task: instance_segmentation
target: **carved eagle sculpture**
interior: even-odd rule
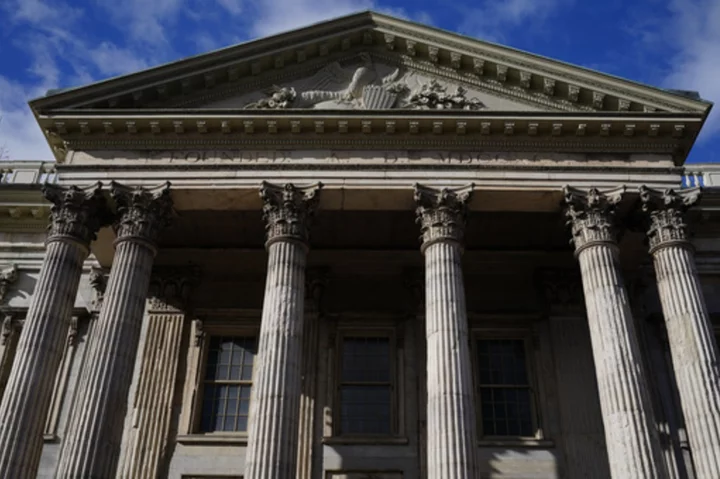
[[[244,108],[253,109],[267,109],[308,108],[325,101],[332,101],[355,108],[390,108],[400,92],[406,89],[402,84],[396,83],[400,76],[400,67],[378,81],[379,75],[368,53],[361,53],[360,58],[362,63],[359,67],[352,69],[343,68],[337,61],[326,66],[317,72],[309,82],[312,86],[310,90],[298,93],[294,88],[274,86],[265,93],[267,97],[249,104]],[[348,85],[343,88],[337,89],[341,85]]]

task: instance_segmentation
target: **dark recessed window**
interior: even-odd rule
[[[352,435],[388,435],[392,433],[392,423],[393,381],[390,337],[343,337],[341,348],[340,383],[339,389],[340,414],[340,426],[341,434]]]
[[[478,367],[478,395],[480,402],[480,420],[483,436],[509,436],[528,437],[535,436],[535,428],[533,418],[533,396],[529,378],[526,358],[525,341],[521,339],[479,339],[477,343]]]
[[[230,431],[247,431],[253,366],[257,350],[256,337],[232,337],[212,336],[210,340],[203,387],[203,396],[201,422],[201,432]]]

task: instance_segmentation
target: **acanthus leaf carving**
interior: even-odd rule
[[[4,316],[1,327],[0,338],[0,345],[4,346],[8,344],[8,342],[15,331],[15,327],[13,323],[13,316],[8,314]]]
[[[172,200],[170,196],[170,186],[168,182],[156,188],[150,189],[139,187],[131,188],[112,181],[111,186],[111,194],[118,206],[118,217],[114,227],[118,238],[116,242],[134,238],[147,242],[154,248],[159,235],[163,228],[169,224],[172,212]]]
[[[48,229],[48,241],[52,241],[67,238],[78,241],[86,247],[94,240],[99,229],[109,223],[110,218],[106,203],[105,197],[102,192],[102,184],[99,182],[86,188],[80,188],[72,186],[66,188],[52,184],[44,185],[42,191],[44,197],[52,203]]]
[[[443,241],[453,241],[462,244],[464,239],[465,222],[467,213],[467,204],[471,196],[474,185],[470,185],[457,189],[444,188],[440,189],[431,188],[415,184],[414,198],[417,206],[416,210],[417,220],[421,227],[422,250],[435,243]]]
[[[319,201],[319,192],[323,185],[319,183],[305,187],[297,187],[290,183],[280,186],[271,184],[267,182],[263,182],[260,189],[260,195],[263,201],[263,216],[266,226],[267,244],[282,239],[293,239],[306,243],[309,238],[309,224]]]
[[[609,190],[600,191],[596,188],[592,188],[586,191],[566,186],[564,190],[565,212],[567,223],[571,230],[572,240],[577,254],[586,247],[602,243],[613,243],[617,242],[615,222],[615,215],[616,205],[621,201],[626,189],[623,186]]]
[[[642,185],[639,190],[642,209],[645,214],[645,218],[649,248],[651,253],[664,246],[675,245],[690,246],[688,229],[684,219],[687,209],[699,201],[701,194],[700,188],[692,188],[678,192],[672,189],[662,190],[656,190]]]
[[[200,269],[195,266],[180,266],[178,267],[159,267],[154,270],[150,283],[148,295],[148,308],[150,312],[162,312],[185,311],[188,306],[189,301],[192,290],[200,282]]]
[[[0,270],[0,303],[4,302],[6,296],[9,289],[10,285],[17,281],[19,276],[17,267],[14,263]]]
[[[95,297],[92,303],[92,309],[99,312],[105,293],[108,280],[108,270],[101,268],[93,267],[90,272],[88,279],[90,285],[95,292]]]

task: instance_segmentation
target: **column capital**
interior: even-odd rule
[[[685,212],[699,200],[701,195],[700,187],[679,191],[671,189],[662,190],[652,189],[643,185],[639,189],[642,210],[645,214],[645,220],[650,254],[665,246],[676,245],[691,247],[687,226],[684,221]]]
[[[43,186],[42,193],[45,198],[52,203],[48,233],[46,243],[57,241],[69,240],[77,242],[88,249],[90,242],[94,240],[99,229],[109,223],[109,214],[107,209],[105,197],[102,192],[102,183],[98,183],[82,188],[75,186],[65,187],[49,184]]]
[[[465,222],[467,214],[467,203],[472,196],[473,184],[461,188],[451,189],[447,188],[437,189],[416,184],[414,188],[414,198],[417,205],[416,212],[417,217],[416,222],[421,225],[421,251],[425,251],[432,244],[443,241],[453,241],[462,245],[464,238]]]
[[[570,227],[576,255],[589,246],[605,243],[616,243],[615,212],[617,204],[621,201],[626,189],[622,186],[606,190],[600,190],[596,188],[585,190],[565,186],[563,190],[564,195],[565,213],[567,223]]]
[[[266,223],[266,246],[281,240],[295,240],[306,244],[309,239],[309,224],[319,202],[319,193],[323,184],[318,183],[304,187],[298,187],[289,182],[283,185],[275,185],[264,181],[260,188],[260,196],[263,201],[263,218]]]
[[[10,285],[17,281],[19,276],[18,269],[16,264],[11,264],[0,270],[0,305],[4,302],[6,296],[9,289]]]
[[[148,297],[148,308],[150,312],[179,312],[184,311],[187,307],[192,289],[199,284],[200,278],[200,268],[196,266],[188,266],[186,267],[160,267],[155,269],[151,278]]]
[[[111,195],[117,204],[118,216],[114,226],[117,236],[115,244],[132,239],[138,240],[146,243],[155,251],[158,237],[163,228],[169,224],[172,211],[172,200],[170,196],[170,186],[169,182],[154,188],[148,189],[141,187],[130,187],[122,185],[116,182],[111,182]]]

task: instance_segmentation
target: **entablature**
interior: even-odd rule
[[[273,111],[210,111],[185,112],[65,111],[38,119],[52,141],[57,153],[64,160],[68,150],[121,149],[150,150],[175,149],[208,149],[231,148],[243,149],[274,148],[289,150],[315,148],[407,148],[409,144],[416,148],[448,148],[457,151],[464,150],[538,151],[672,154],[677,165],[683,161],[702,125],[703,117],[695,115],[657,114],[619,115],[575,114],[571,116],[531,112],[417,111],[303,111],[299,110]]]

